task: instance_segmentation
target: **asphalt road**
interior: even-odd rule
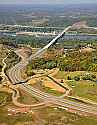
[[[41,99],[46,103],[50,103],[53,104],[66,108],[75,110],[79,113],[80,112],[90,115],[94,115],[97,116],[97,107],[96,105],[81,103],[83,102],[76,102],[71,100],[65,99],[63,99],[59,97],[54,96],[50,94],[46,93],[34,88],[29,85],[25,84],[20,84],[19,87],[24,90],[31,94],[32,95],[33,95]],[[10,69],[9,74],[8,73],[10,80],[11,78],[12,84],[13,84],[24,82],[26,81],[21,77],[21,70],[28,64],[29,60],[31,60],[35,58],[40,55],[42,54],[40,53],[42,53],[53,44],[57,41],[56,40],[63,36],[63,34],[71,27],[67,27],[66,29],[50,42],[50,43],[40,50],[33,55],[31,55],[28,59],[24,61],[24,57],[22,57],[22,61],[16,65],[12,68]]]
[[[49,103],[49,102],[53,104],[55,104],[59,106],[67,108],[76,110],[77,111],[83,112],[89,114],[97,115],[97,106],[92,105],[83,103],[81,102],[75,102],[67,99],[63,99],[59,97],[54,96],[47,93],[41,91],[29,85],[25,84],[22,84],[20,85],[21,89],[22,89],[35,96],[36,96],[36,97],[41,99],[47,103]]]

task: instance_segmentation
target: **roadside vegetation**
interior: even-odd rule
[[[89,71],[96,72],[97,70],[97,50],[88,52],[89,51],[82,51],[76,50],[78,51],[72,51],[67,53],[65,59],[64,57],[60,57],[58,61],[58,66],[61,71]]]
[[[66,83],[67,84],[72,88],[72,92],[71,95],[77,97],[75,96],[80,97],[81,97],[85,99],[89,99],[95,102],[97,102],[97,83],[96,81],[97,77],[97,73],[95,72],[80,71],[70,72],[59,71],[54,77],[58,79],[64,79]]]
[[[34,60],[27,66],[29,67],[27,70],[32,72],[34,68],[35,69],[48,69],[59,68],[59,73],[55,76],[54,77],[61,79],[65,79],[66,83],[72,88],[72,96],[78,96],[84,98],[89,99],[93,101],[97,102],[97,49],[95,45],[93,48],[89,49],[88,47],[86,48],[73,49],[70,51],[68,51],[65,53],[62,50],[62,53],[59,50],[58,52],[62,54],[56,54],[58,53],[57,52],[53,53],[52,50],[48,50],[46,54],[41,58]],[[44,87],[45,89],[48,93],[52,93],[60,95],[60,94],[57,93],[49,88]],[[63,55],[65,54],[65,56]]]
[[[28,69],[49,69],[56,68],[56,67],[60,69],[60,71],[89,71],[96,72],[97,70],[97,49],[89,51],[86,50],[85,52],[85,49],[81,50],[77,49],[79,50],[73,50],[69,52],[68,51],[65,55],[65,58],[63,53],[63,55],[57,55],[57,54],[55,55],[51,53],[50,56],[48,56],[49,54],[46,55],[46,58],[45,56],[42,58],[34,60],[30,63],[28,67],[31,67]],[[60,54],[60,51],[59,52]]]
[[[7,68],[7,70],[12,67],[20,61],[20,57],[17,56],[19,55],[15,55],[17,54],[13,51],[10,51],[10,52],[5,62],[6,62],[7,66],[6,70]]]
[[[2,44],[0,44],[0,72],[2,70],[2,66],[3,66],[2,60],[7,56],[8,52],[7,47]]]
[[[11,94],[9,94],[6,92],[0,92],[0,107],[5,106],[11,102]]]
[[[56,90],[49,87],[42,86],[43,91],[50,94],[57,96],[62,96],[64,94]]]

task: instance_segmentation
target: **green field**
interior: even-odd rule
[[[76,76],[77,75],[81,76],[86,72],[82,71],[80,71],[76,72],[78,71],[74,72],[64,72],[62,71],[61,73],[61,71],[54,77],[58,78],[65,79],[66,83],[73,89],[73,91],[72,95],[75,96],[79,96],[87,99],[91,99],[93,101],[97,102],[97,83],[94,82],[89,80],[85,80],[75,81],[74,79],[70,80],[67,80],[68,75],[72,78]],[[97,73],[93,73],[96,75]]]
[[[48,87],[42,86],[44,92],[45,91],[47,93],[57,96],[62,96],[64,94],[62,93]]]

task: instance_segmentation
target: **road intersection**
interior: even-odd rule
[[[65,32],[72,26],[67,27],[62,33],[61,33],[50,42],[50,43],[40,50],[33,55],[32,54],[29,58],[25,60],[24,57],[21,57],[18,52],[18,56],[22,58],[20,62],[10,69],[8,75],[12,83],[12,84],[23,83],[19,85],[20,89],[22,89],[27,92],[36,97],[41,99],[41,100],[45,102],[45,104],[50,103],[58,106],[62,106],[60,107],[71,109],[75,111],[79,114],[84,113],[82,114],[91,115],[97,116],[97,105],[89,104],[87,104],[83,102],[76,102],[72,100],[65,99],[58,97],[52,95],[41,91],[35,88],[30,86],[31,85],[26,84],[26,81],[22,78],[20,74],[21,74],[21,70],[25,67],[26,67],[29,62],[30,61],[35,58],[40,56],[41,54],[42,53],[53,44],[61,37],[65,34]]]

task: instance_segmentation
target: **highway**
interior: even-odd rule
[[[41,107],[45,106],[45,103],[44,102],[40,102],[33,104],[28,104],[30,105],[21,103],[18,101],[18,98],[20,98],[20,94],[18,90],[14,88],[12,88],[13,90],[12,97],[12,101],[14,104],[15,105],[19,107],[29,107],[33,108],[37,107],[35,108],[39,107],[43,106]]]
[[[8,74],[9,77],[13,84],[15,84],[21,82],[25,82],[25,80],[21,78],[21,74],[20,76],[21,73],[20,73],[23,68],[26,67],[29,62],[33,59],[39,57],[52,45],[61,37],[64,35],[67,30],[70,30],[68,29],[72,27],[70,26],[69,26],[65,29],[57,36],[49,43],[41,49],[34,54],[32,55],[27,59],[21,55],[17,52],[15,53],[18,55],[20,55],[18,56],[22,58],[22,61],[10,69],[9,73]]]
[[[85,114],[97,116],[97,105],[82,103],[84,102],[79,102],[71,100],[65,99],[58,97],[52,95],[41,91],[35,88],[30,86],[31,85],[26,84],[24,79],[21,76],[21,71],[29,62],[30,61],[35,58],[42,54],[43,52],[53,44],[61,37],[63,36],[63,34],[72,26],[67,27],[62,33],[61,33],[50,42],[50,43],[40,50],[33,55],[32,55],[27,59],[26,59],[20,55],[19,54],[18,52],[18,57],[19,55],[22,59],[21,62],[16,65],[9,70],[9,74],[8,75],[11,80],[12,84],[14,84],[23,82],[25,82],[19,85],[20,89],[24,89],[22,90],[26,91],[32,95],[37,97],[38,98],[39,98],[45,102],[45,104],[49,103],[54,104],[58,106],[62,106],[61,107],[75,110],[78,113],[83,113]]]
[[[22,85],[19,85],[21,89],[22,89],[35,96],[38,98],[42,99],[44,102],[48,103],[55,104],[62,107],[69,108],[73,109],[77,111],[83,112],[88,114],[92,114],[97,116],[97,106],[86,104],[79,102],[75,102],[67,99],[63,99],[59,97],[54,96],[47,93],[41,91],[29,85],[25,84],[20,84]]]

